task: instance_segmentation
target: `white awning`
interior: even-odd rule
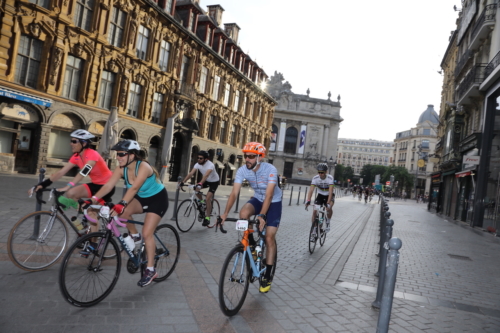
[[[226,164],[229,166],[230,170],[236,170],[236,168],[233,164],[229,163]]]

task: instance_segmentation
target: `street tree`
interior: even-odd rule
[[[374,181],[375,183],[375,176],[379,174],[382,176],[386,172],[387,168],[387,166],[366,164],[367,165],[364,165],[360,173],[360,177],[363,178],[363,185],[371,185]]]
[[[403,190],[407,192],[411,192],[412,186],[413,186],[414,176],[408,172],[406,168],[400,166],[396,166],[392,165],[392,166],[388,167],[386,171],[381,178],[384,183],[390,180],[390,176],[394,174],[394,181],[398,181],[398,189]]]

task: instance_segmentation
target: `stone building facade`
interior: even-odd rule
[[[417,195],[429,195],[431,184],[431,175],[434,169],[434,163],[431,158],[434,154],[437,138],[437,127],[439,123],[438,116],[434,109],[433,105],[428,105],[427,109],[421,114],[418,120],[417,126],[409,130],[397,133],[394,142],[394,165],[404,167],[408,170],[409,173],[414,175],[416,181],[413,192],[411,195],[412,199]]]
[[[388,166],[393,164],[394,148],[394,143],[391,141],[384,141],[368,139],[368,140],[344,138],[338,138],[338,144],[337,163],[341,164],[346,167],[351,166],[356,176],[359,176],[363,166],[368,164],[373,165],[379,165]]]
[[[116,106],[119,116],[119,136],[139,141],[150,162],[158,168],[167,167],[171,178],[186,174],[193,163],[193,155],[203,148],[211,153],[224,183],[239,160],[241,144],[253,138],[269,144],[270,130],[275,102],[260,86],[268,76],[238,45],[238,24],[221,24],[224,9],[220,5],[209,6],[205,11],[197,0],[129,0],[64,0],[38,0],[22,1],[6,0],[1,3],[0,50],[0,161],[2,171],[33,173],[40,167],[60,168],[70,156],[69,133],[78,128],[85,128],[100,138],[111,108]],[[175,119],[171,159],[166,164],[163,160],[167,119]]]
[[[327,99],[311,98],[309,88],[306,95],[293,94],[291,85],[288,81],[283,84],[284,78],[282,74],[275,72],[268,83],[266,88],[269,93],[277,102],[272,127],[272,137],[268,157],[271,163],[275,165],[279,173],[293,183],[310,183],[313,176],[317,174],[316,166],[320,162],[328,162],[330,158],[335,159],[337,148],[339,125],[343,120],[340,115],[340,95],[336,101],[332,101],[330,92]]]
[[[444,75],[440,115],[439,137],[436,149],[440,164],[433,176],[436,181],[436,196],[430,208],[455,219],[467,222],[471,225],[494,231],[499,235],[500,223],[500,138],[497,134],[500,130],[500,38],[500,4],[495,0],[478,1],[474,0],[463,0],[461,10],[458,15],[457,26],[450,39],[441,65]]]

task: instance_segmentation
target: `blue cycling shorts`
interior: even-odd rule
[[[279,226],[281,220],[282,210],[282,201],[278,201],[280,202],[275,202],[270,204],[270,206],[266,215],[266,222],[268,226],[276,227],[280,227]],[[255,215],[259,214],[262,208],[263,202],[260,201],[253,197],[247,202],[249,203],[253,206],[255,211]]]

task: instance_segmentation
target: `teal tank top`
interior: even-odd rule
[[[153,174],[147,178],[137,193],[138,197],[145,198],[150,197],[160,192],[164,189],[164,185],[156,181],[156,177],[154,171]],[[127,175],[128,171],[128,167],[124,167],[124,176],[125,184],[127,189],[133,186],[129,183]],[[137,177],[139,166],[142,161],[137,161],[136,166],[135,174]]]

